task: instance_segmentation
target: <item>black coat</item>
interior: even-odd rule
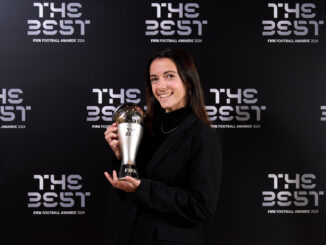
[[[134,193],[125,193],[123,209],[117,234],[115,244],[123,245],[132,244],[136,245],[181,244],[204,244],[202,224],[213,218],[217,205],[222,167],[222,155],[220,142],[216,133],[192,113],[183,120],[175,131],[169,135],[147,163],[142,163],[142,156],[150,147],[151,142],[147,137],[143,138],[137,157],[137,165],[141,181],[140,185]]]

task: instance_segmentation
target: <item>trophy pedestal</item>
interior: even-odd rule
[[[137,169],[135,164],[122,164],[120,168],[119,174],[118,177],[121,181],[122,180],[125,178],[123,177],[130,176],[134,178],[137,179],[139,178]]]

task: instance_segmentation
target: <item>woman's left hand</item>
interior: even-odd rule
[[[117,189],[120,189],[126,192],[135,192],[141,182],[141,180],[133,178],[134,177],[126,176],[123,180],[119,180],[117,177],[116,171],[114,169],[112,176],[107,172],[104,172],[104,174],[113,187]]]

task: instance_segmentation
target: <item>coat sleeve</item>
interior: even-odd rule
[[[222,163],[222,152],[220,142],[215,133],[210,129],[209,134],[205,135],[207,137],[199,137],[193,145],[195,145],[187,163],[187,184],[184,186],[171,186],[159,181],[148,179],[141,179],[141,183],[135,192],[137,200],[141,205],[162,213],[171,214],[191,223],[199,223],[206,222],[212,219],[216,209],[221,179]]]

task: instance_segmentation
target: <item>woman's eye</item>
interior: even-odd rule
[[[174,77],[174,75],[172,74],[168,74],[167,77],[168,78],[170,79]]]
[[[153,82],[157,81],[157,78],[151,78],[150,81]]]

